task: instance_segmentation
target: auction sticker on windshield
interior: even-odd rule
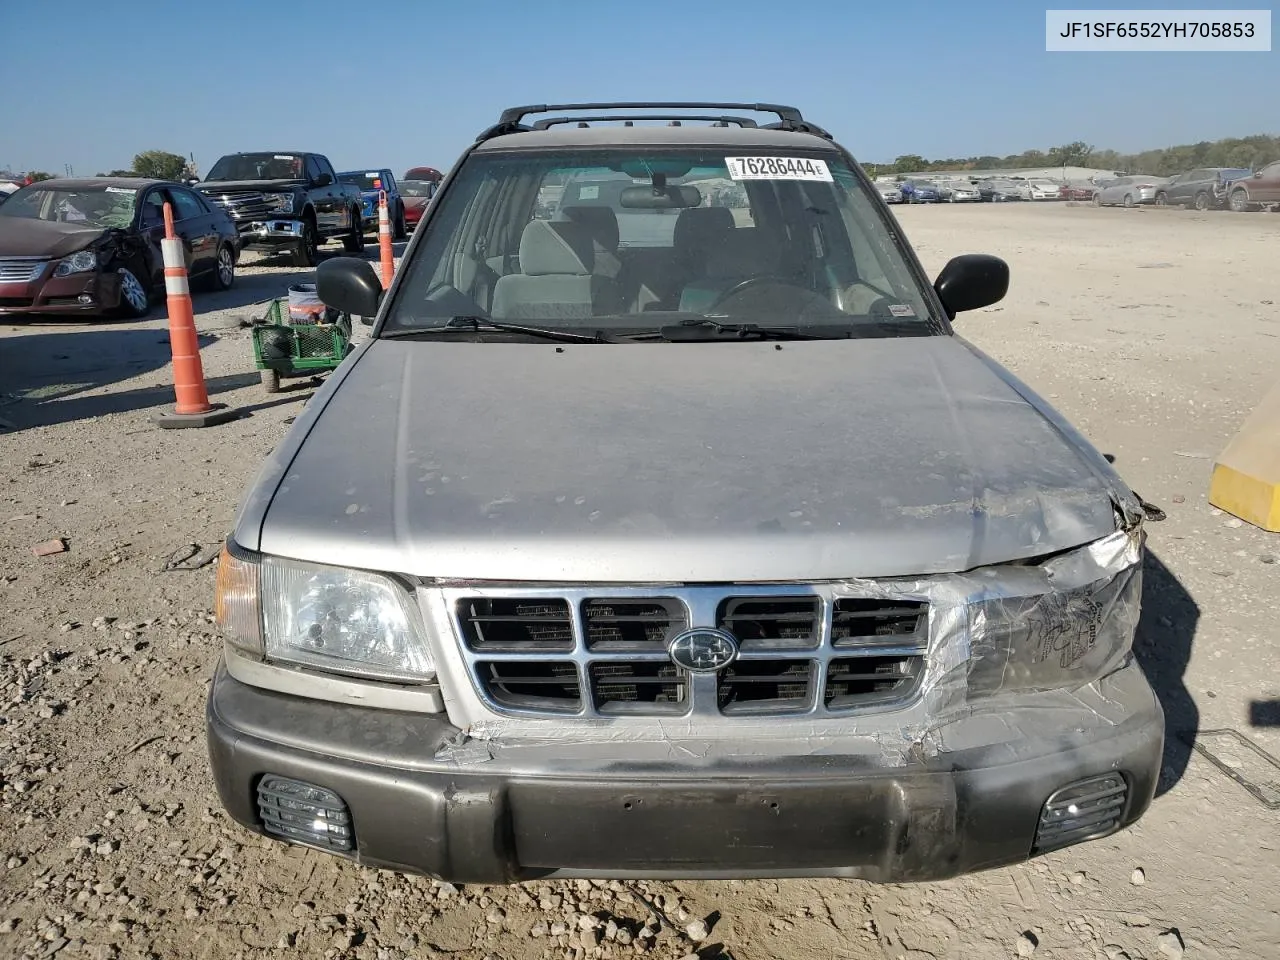
[[[832,182],[833,178],[825,161],[818,159],[795,157],[726,157],[726,163],[730,177],[734,180],[779,179]]]

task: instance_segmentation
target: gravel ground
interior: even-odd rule
[[[0,325],[0,846],[0,956],[126,958],[354,957],[364,960],[441,956],[525,960],[598,957],[803,958],[1273,958],[1280,955],[1279,815],[1178,739],[1177,732],[1235,730],[1280,756],[1280,646],[1274,615],[1280,590],[1280,540],[1216,512],[1204,500],[1211,462],[1280,371],[1279,216],[1106,209],[1070,204],[897,207],[897,215],[932,272],[957,252],[986,251],[1008,258],[1015,279],[1002,305],[961,318],[956,327],[1056,403],[1169,518],[1150,527],[1152,552],[1138,652],[1166,707],[1171,735],[1160,793],[1149,815],[1128,832],[1016,867],[931,885],[881,886],[842,881],[632,883],[579,881],[467,889],[377,871],[254,837],[222,816],[210,783],[203,736],[203,701],[219,645],[211,621],[214,566],[200,564],[226,535],[245,484],[310,394],[311,380],[271,397],[261,392],[240,316],[305,273],[247,262],[232,292],[196,296],[210,392],[250,415],[209,431],[162,431],[147,418],[173,404],[163,308],[139,323],[44,322]],[[1238,747],[1219,750],[1226,764],[1280,797],[1280,770],[1265,771]],[[32,545],[65,537],[66,552],[37,559]],[[196,545],[202,550],[185,569],[164,569]]]

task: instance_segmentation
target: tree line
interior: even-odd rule
[[[194,173],[191,162],[181,155],[161,150],[148,150],[135,155],[131,168],[127,170],[121,169],[96,173],[97,177],[136,177],[167,180],[181,180]],[[0,171],[0,179],[6,179],[15,182],[33,182],[54,179],[56,175],[43,171],[28,171],[17,173],[10,171]]]
[[[918,155],[899,156],[891,163],[863,164],[873,175],[937,171],[1035,168],[1075,166],[1157,176],[1171,176],[1199,167],[1216,167],[1257,169],[1280,158],[1280,136],[1260,134],[1251,136],[1199,142],[1128,154],[1106,149],[1098,149],[1080,140],[1044,151],[1034,149],[1002,157],[987,155],[975,157],[930,160]]]

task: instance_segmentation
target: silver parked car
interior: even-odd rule
[[[794,108],[767,104],[660,104],[643,109],[660,120],[685,109],[683,125],[619,124],[637,104],[511,108],[471,146],[439,187],[387,291],[367,259],[329,258],[316,272],[327,305],[373,322],[372,332],[306,405],[247,493],[218,565],[217,618],[227,641],[208,694],[206,733],[220,802],[245,828],[379,867],[486,885],[536,878],[834,876],[900,883],[995,867],[1119,831],[1143,815],[1155,792],[1165,730],[1160,705],[1132,654],[1142,584],[1144,505],[1104,458],[1039,395],[953,330],[955,317],[1002,300],[1010,278],[1004,261],[977,253],[953,258],[931,283],[882,199],[848,152]],[[712,206],[697,184],[727,179],[741,186],[734,207]],[[622,214],[673,220],[671,232],[616,226]],[[548,187],[558,188],[554,216],[533,216]],[[774,113],[769,128],[737,117],[747,111]],[[603,173],[630,180],[605,198]]]
[[[1131,175],[1098,182],[1093,197],[1093,204],[1100,206],[1113,206],[1117,205],[1127,207],[1154,203],[1159,187],[1167,182],[1167,178],[1154,177],[1145,175]]]
[[[980,202],[982,198],[978,186],[972,182],[959,180],[950,181],[945,185],[951,190],[948,198],[949,202]]]

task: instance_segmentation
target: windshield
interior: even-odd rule
[[[400,181],[399,187],[401,195],[406,197],[417,198],[430,198],[435,188],[436,184],[428,181],[410,180]]]
[[[302,156],[292,154],[250,153],[225,156],[216,162],[204,180],[213,181],[304,179],[304,164]]]
[[[387,332],[436,327],[459,315],[570,328],[646,330],[705,317],[772,326],[858,325],[870,334],[933,334],[938,328],[923,293],[880,211],[879,202],[837,152],[760,157],[747,150],[708,149],[657,152],[635,148],[572,153],[472,154],[437,204],[425,242],[407,264],[384,326]]]
[[[80,224],[88,227],[111,228],[127,228],[133,220],[137,197],[136,189],[112,186],[102,187],[59,187],[47,181],[23,189],[9,196],[8,200],[0,206],[0,216]]]
[[[341,182],[358,186],[362,191],[367,192],[379,191],[387,188],[389,184],[385,183],[382,173],[378,171],[369,172],[344,172],[337,175]]]

